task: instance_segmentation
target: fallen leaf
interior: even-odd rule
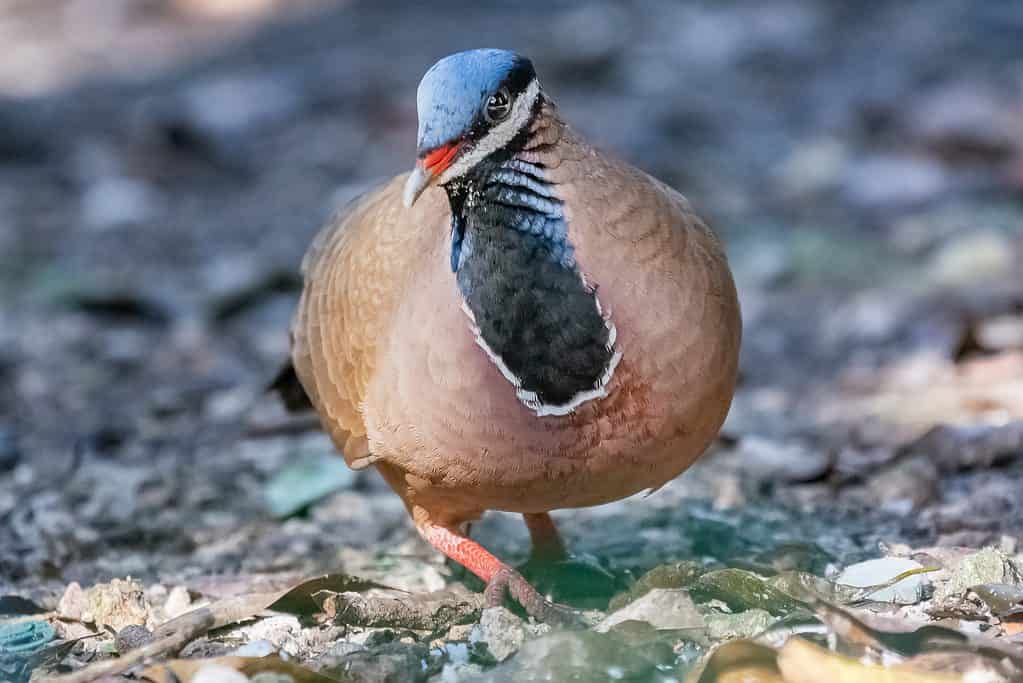
[[[693,561],[678,562],[660,565],[643,574],[628,591],[616,595],[610,602],[608,609],[613,612],[618,610],[655,588],[685,588],[692,584],[704,571],[702,565]]]
[[[702,662],[687,676],[686,683],[784,683],[782,676],[776,663],[777,653],[769,647],[746,640],[737,640],[725,643],[715,649],[703,658]]]
[[[927,580],[918,573],[908,573],[912,570],[925,568],[921,564],[912,559],[893,557],[883,557],[862,562],[848,566],[834,579],[837,584],[861,588],[870,588],[877,585],[890,584],[866,594],[864,599],[880,602],[900,604],[914,604],[920,601]]]
[[[389,587],[351,575],[338,573],[325,575],[305,580],[283,592],[278,598],[268,605],[266,609],[293,614],[306,615],[321,611],[323,601],[322,597],[316,598],[317,594],[328,592],[334,593],[353,592],[361,592],[372,588],[385,589]]]
[[[862,663],[855,659],[831,652],[802,638],[796,637],[790,639],[782,648],[777,657],[777,665],[783,676],[785,683],[855,683],[962,683],[964,678],[960,675],[912,671]]]
[[[803,608],[803,604],[778,589],[753,572],[731,568],[709,572],[699,577],[689,590],[695,601],[702,603],[715,599],[720,600],[734,610],[763,609],[775,615],[783,615]]]
[[[1001,583],[991,583],[974,586],[971,589],[988,607],[992,614],[998,617],[1005,617],[1023,614],[1023,586]]]

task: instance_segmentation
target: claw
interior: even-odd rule
[[[525,610],[528,615],[539,621],[556,625],[572,627],[585,625],[582,615],[570,607],[554,603],[545,598],[518,572],[506,566],[499,570],[487,584],[484,593],[486,607],[501,606],[508,593]]]

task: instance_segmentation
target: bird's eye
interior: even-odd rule
[[[488,98],[484,112],[486,120],[491,123],[499,122],[507,118],[511,111],[511,98],[507,88],[502,88]]]

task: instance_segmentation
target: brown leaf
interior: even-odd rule
[[[318,600],[313,596],[326,591],[334,593],[353,592],[361,592],[372,588],[390,589],[383,585],[346,574],[329,574],[303,581],[283,592],[267,609],[294,614],[311,614],[321,610],[322,599]]]
[[[961,683],[964,679],[960,675],[929,672],[909,671],[903,668],[897,669],[862,663],[858,660],[831,652],[804,639],[796,637],[790,639],[777,655],[777,666],[783,675],[785,683],[820,683],[824,681],[831,683]]]
[[[747,640],[736,640],[725,643],[711,652],[686,678],[686,683],[784,683],[776,663],[777,655],[773,649]]]

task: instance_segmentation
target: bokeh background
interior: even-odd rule
[[[298,262],[322,220],[373,182],[412,167],[416,83],[432,62],[453,51],[483,46],[512,48],[529,56],[565,117],[598,145],[680,188],[727,242],[746,318],[741,387],[721,442],[694,470],[652,497],[558,515],[572,546],[592,555],[620,580],[668,560],[696,557],[725,564],[788,553],[816,570],[878,554],[878,542],[1016,549],[1023,527],[1023,108],[1023,4],[1011,0],[968,3],[957,0],[529,2],[502,3],[292,0],[8,0],[0,4],[0,522],[0,594],[15,593],[52,605],[72,580],[86,585],[128,575],[172,586],[211,574],[304,573],[341,569],[416,589],[441,586],[452,572],[413,535],[401,504],[371,473],[348,473],[309,422],[289,417],[264,390],[287,355],[287,325],[299,291]],[[525,534],[514,518],[492,515],[479,527],[478,539],[513,558],[526,556]]]

